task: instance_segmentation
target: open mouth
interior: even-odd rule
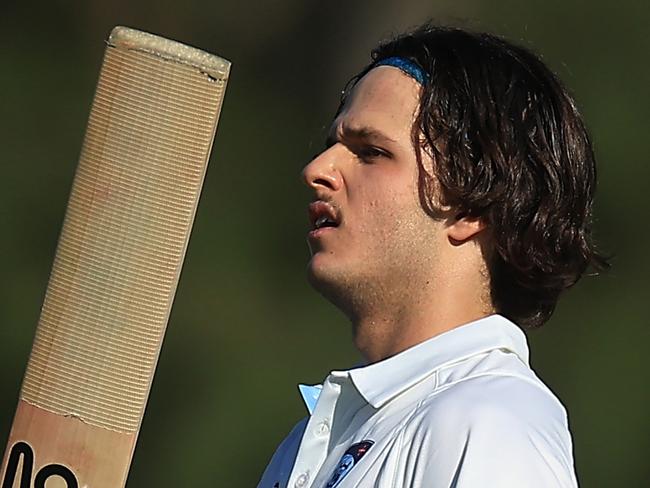
[[[313,232],[324,228],[337,228],[340,224],[340,216],[334,207],[329,203],[319,200],[310,204],[308,208],[310,225]]]

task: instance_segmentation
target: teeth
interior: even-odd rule
[[[326,223],[333,223],[331,224],[335,223],[327,217],[325,216],[320,216],[315,222],[315,226],[316,228],[320,228],[322,226]]]
[[[328,219],[326,216],[322,216],[318,218],[315,223],[315,227],[318,228],[320,227],[328,221]]]

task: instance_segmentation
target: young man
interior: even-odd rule
[[[452,29],[424,26],[376,48],[372,63],[349,83],[330,131],[326,149],[304,168],[304,178],[315,196],[308,208],[312,226],[308,236],[312,256],[308,267],[310,283],[351,319],[355,344],[368,364],[348,371],[333,371],[320,386],[300,387],[310,415],[296,426],[274,454],[258,488],[445,487],[576,487],[567,414],[559,401],[529,368],[527,342],[520,328],[539,327],[550,317],[560,293],[574,284],[590,265],[597,268],[607,265],[592,245],[590,231],[595,168],[590,142],[575,104],[555,76],[531,53],[495,37]]]

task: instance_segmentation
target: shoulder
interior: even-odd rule
[[[495,427],[504,422],[511,426],[519,424],[567,428],[567,415],[564,406],[545,384],[536,376],[532,370],[513,355],[498,351],[493,351],[481,358],[440,372],[437,386],[421,403],[417,411],[423,421],[441,421],[475,427],[485,424]]]
[[[469,483],[456,486],[478,486],[487,479],[495,480],[493,486],[575,486],[571,438],[565,409],[554,395],[522,362],[523,367],[483,368],[475,364],[472,373],[440,385],[417,406],[405,428],[404,442],[412,444],[404,450],[426,456],[430,469],[445,469],[452,465],[458,468],[452,475]],[[511,480],[513,484],[498,484],[503,479]],[[543,484],[531,483],[533,478]],[[414,446],[418,446],[416,451],[410,450]]]

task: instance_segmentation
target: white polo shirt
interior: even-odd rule
[[[500,315],[493,315],[439,335],[383,361],[347,371],[333,371],[320,386],[300,386],[310,416],[299,423],[280,445],[264,473],[258,488],[470,488],[577,487],[572,456],[572,446],[565,408],[530,368],[525,334],[515,325]]]

